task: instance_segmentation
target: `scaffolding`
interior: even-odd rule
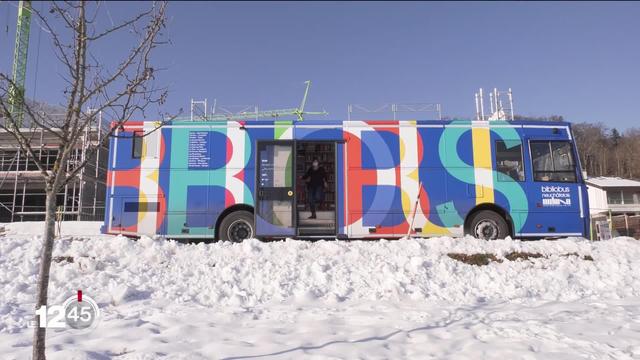
[[[236,112],[228,110],[229,106],[226,108],[220,107],[217,113],[216,105],[218,103],[214,99],[214,105],[210,114],[208,113],[207,106],[207,99],[201,100],[197,100],[191,99],[190,114],[190,118],[174,118],[175,121],[228,121],[251,120],[266,119],[281,120],[285,117],[295,116],[299,122],[303,120],[305,115],[327,115],[327,111],[305,111],[305,105],[308,97],[311,81],[310,80],[303,82],[306,86],[305,91],[299,108],[292,108],[273,110],[259,110],[257,106],[243,106],[242,111]]]
[[[107,147],[99,146],[106,131],[102,123],[102,114],[97,115],[97,126],[87,127],[70,157],[67,167],[67,172],[90,156],[91,156],[85,167],[57,194],[57,206],[64,220],[101,220],[104,215],[106,184],[106,167],[108,152]],[[44,179],[34,160],[22,150],[11,134],[0,130],[0,222],[31,221],[40,221],[45,219],[45,201],[46,197]],[[35,154],[47,170],[51,170],[58,155],[59,138],[41,128],[25,128],[20,130],[29,138]],[[95,148],[95,152],[88,151]]]
[[[507,120],[514,120],[513,100],[513,96],[511,88],[506,91],[502,91],[495,88],[489,93],[490,105],[490,111],[491,115],[487,116],[484,111],[484,95],[483,90],[481,87],[475,95],[476,114],[475,121],[482,121]]]
[[[394,120],[399,120],[399,113],[427,113],[431,116],[435,115],[436,120],[442,120],[442,107],[440,103],[394,103],[392,104],[386,104],[375,106],[370,106],[359,104],[349,104],[347,107],[348,120],[356,120],[357,114],[366,114],[364,115],[368,121],[370,116],[384,117],[390,114]]]

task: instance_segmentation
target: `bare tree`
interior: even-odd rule
[[[575,123],[572,128],[582,165],[590,176],[611,176],[626,177],[631,179],[635,179],[639,178],[637,169],[640,169],[640,159],[637,155],[640,151],[640,129],[636,128],[628,128],[622,133],[615,129],[610,129],[601,123]]]
[[[625,176],[632,179],[637,178],[639,173],[640,167],[640,157],[637,155],[640,154],[640,129],[636,128],[630,128],[625,131],[623,135],[622,148],[623,146],[623,152],[626,164],[626,171],[624,175]]]
[[[33,10],[33,18],[50,38],[60,73],[60,90],[64,95],[64,115],[53,118],[47,114],[36,111],[24,100],[24,92],[19,92],[25,116],[30,119],[30,128],[23,128],[17,114],[11,112],[8,100],[9,89],[15,85],[7,74],[0,73],[0,128],[12,135],[19,145],[22,152],[26,153],[35,164],[44,179],[46,196],[46,212],[35,308],[47,305],[49,279],[55,234],[56,194],[81,171],[97,147],[105,145],[113,131],[135,116],[144,116],[144,112],[152,105],[161,105],[166,97],[166,89],[156,85],[155,76],[158,71],[152,64],[152,55],[157,47],[166,43],[164,31],[166,24],[166,2],[149,3],[148,9],[140,11],[121,21],[107,21],[101,9],[106,3],[67,2],[51,2],[44,11]],[[97,123],[97,114],[102,111],[111,120],[113,125],[104,137],[101,144],[88,150],[88,155],[84,161],[71,163],[69,159],[86,129]],[[37,128],[59,140],[58,152],[53,167],[46,167],[39,159],[32,144],[33,128]],[[33,338],[33,359],[45,359],[45,343],[46,327],[40,327],[39,315]],[[109,59],[117,55],[118,60],[110,65],[98,54],[99,50],[106,51],[103,46],[109,45]],[[87,112],[88,107],[95,111]]]
[[[577,123],[572,128],[582,165],[590,176],[597,176],[604,175],[602,167],[602,147],[606,137],[606,132],[608,131],[604,125],[600,123],[595,124],[585,123]]]

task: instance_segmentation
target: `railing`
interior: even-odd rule
[[[622,236],[627,236],[640,239],[640,215],[615,215],[611,216],[603,215],[596,215],[591,218],[591,224],[594,231],[593,236],[594,240],[599,240],[601,234],[598,233],[596,224],[602,221],[606,221],[611,231],[611,237]]]
[[[348,113],[348,120],[353,120],[354,114],[374,114],[381,115],[385,113],[391,115],[393,120],[398,120],[398,113],[428,113],[435,114],[438,120],[442,120],[442,106],[438,103],[402,103],[398,104],[394,103],[395,104],[386,104],[375,106],[371,106],[359,104],[349,104],[347,109]],[[366,120],[371,120],[367,118]]]

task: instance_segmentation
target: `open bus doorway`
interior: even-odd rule
[[[296,187],[297,199],[296,203],[298,235],[303,236],[336,235],[336,142],[320,141],[297,141],[296,146]],[[324,176],[327,186],[321,185],[320,195],[314,188],[316,197],[315,206],[315,216],[312,216],[312,202],[310,198],[313,194],[305,177],[313,165],[314,160],[318,160],[318,168],[324,169]]]

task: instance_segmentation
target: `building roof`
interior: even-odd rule
[[[592,185],[601,188],[629,187],[640,187],[640,181],[633,180],[629,179],[625,179],[618,177],[595,177],[593,178],[589,178],[584,181],[589,185]]]

